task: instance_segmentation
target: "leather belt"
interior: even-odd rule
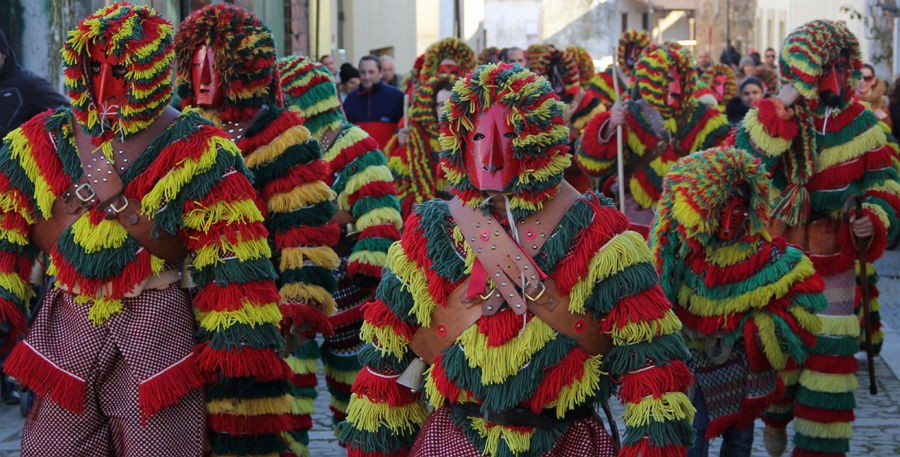
[[[517,407],[501,411],[481,411],[481,404],[468,402],[451,404],[450,407],[471,417],[480,417],[493,424],[508,426],[516,426],[531,427],[546,430],[561,422],[568,422],[580,420],[596,416],[594,408],[586,403],[566,412],[563,418],[556,418],[555,409],[545,409],[540,413],[535,413],[529,409]]]

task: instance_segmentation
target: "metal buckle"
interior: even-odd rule
[[[109,203],[105,209],[106,215],[104,216],[108,219],[114,219],[123,211],[127,208],[129,204],[128,199],[120,194],[117,199],[118,200],[124,202],[120,207],[116,207],[114,202]]]
[[[479,294],[479,298],[483,301],[487,301],[495,291],[497,289],[493,288],[484,294]]]
[[[74,192],[78,199],[84,203],[88,203],[94,200],[96,194],[92,188],[89,183],[83,183],[76,187]],[[83,196],[82,193],[84,189],[90,190],[90,196]]]
[[[530,283],[526,285],[525,289],[523,290],[525,298],[532,302],[536,302],[543,296],[546,291],[546,287],[544,283],[539,281],[537,284],[540,285],[540,290],[535,297],[528,293],[534,287],[534,283]]]

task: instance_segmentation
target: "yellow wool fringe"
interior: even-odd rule
[[[387,254],[382,252],[374,251],[356,251],[348,257],[348,262],[358,262],[361,264],[373,265],[381,267],[385,265],[387,260]]]
[[[638,203],[641,208],[649,208],[653,206],[655,202],[643,189],[643,188],[638,180],[632,177],[629,181],[629,189],[632,195],[632,198]]]
[[[287,364],[293,373],[298,374],[309,374],[318,372],[318,367],[315,358],[300,358],[293,356],[289,356],[284,359]]]
[[[94,253],[109,249],[120,247],[128,237],[128,233],[118,221],[103,219],[96,225],[91,224],[90,217],[86,214],[85,213],[72,224],[72,231],[74,242],[82,248],[86,253]]]
[[[253,304],[249,303],[244,300],[240,309],[229,311],[218,311],[198,312],[199,317],[198,320],[200,326],[204,329],[210,331],[223,331],[236,324],[241,324],[253,326],[268,324],[278,325],[281,322],[282,316],[276,303],[269,303],[261,305]]]
[[[639,403],[626,403],[625,408],[625,424],[629,427],[637,427],[649,425],[653,422],[677,421],[692,418],[695,413],[695,409],[686,395],[681,392],[668,392],[656,398],[650,396],[643,398]]]
[[[790,148],[793,140],[788,140],[772,136],[768,132],[762,122],[758,121],[758,108],[752,108],[744,119],[743,124],[752,143],[756,145],[759,152],[770,157],[778,157]]]
[[[349,207],[348,200],[349,196],[355,194],[364,186],[369,183],[382,181],[389,182],[393,180],[393,176],[387,166],[381,165],[373,165],[361,170],[349,178],[343,192],[341,194],[338,201],[341,207],[345,208]]]
[[[792,306],[788,310],[794,317],[802,328],[814,334],[820,334],[822,327],[822,322],[819,315],[814,314],[801,306]]]
[[[337,195],[323,181],[316,181],[293,188],[287,192],[272,195],[267,202],[267,207],[270,212],[279,213],[284,213],[293,211],[325,201],[330,201]]]
[[[26,301],[33,295],[33,291],[30,285],[25,281],[23,281],[19,275],[15,273],[4,273],[0,273],[0,286],[10,292],[19,299]]]
[[[309,449],[306,445],[299,442],[292,437],[290,433],[284,432],[281,435],[281,437],[285,442],[289,451],[294,455],[298,457],[310,457]],[[291,104],[290,109],[298,111],[300,110],[292,105]]]
[[[237,148],[230,140],[219,137],[210,137],[205,150],[198,159],[187,159],[178,163],[177,167],[171,170],[158,181],[149,192],[141,198],[141,213],[151,218],[164,203],[174,200],[184,186],[194,180],[196,176],[208,170],[216,163],[219,153],[227,153],[230,149],[231,153],[238,153]]]
[[[586,312],[584,305],[587,298],[597,283],[619,273],[628,267],[640,263],[652,263],[652,256],[642,236],[634,231],[626,231],[615,236],[606,243],[591,259],[587,268],[588,274],[574,285],[570,294],[569,310],[575,313],[582,313]]]
[[[858,385],[856,376],[852,373],[848,374],[829,374],[807,370],[803,370],[800,375],[799,384],[813,391],[829,393],[844,393],[854,391]]]
[[[839,316],[819,315],[821,323],[821,331],[817,336],[821,335],[836,336],[848,336],[855,337],[859,336],[859,323],[856,316],[852,315]]]
[[[773,319],[767,313],[755,313],[754,316],[756,324],[758,328],[758,335],[763,347],[763,351],[770,364],[777,370],[783,369],[787,362],[788,355],[783,352],[779,344],[779,340]]]
[[[279,291],[285,301],[284,297],[290,297],[304,303],[318,305],[319,309],[327,316],[334,314],[336,312],[337,306],[333,296],[328,291],[321,287],[308,284],[298,283],[290,283],[283,286]]]
[[[601,370],[602,362],[602,355],[598,354],[587,359],[584,363],[584,374],[581,379],[573,379],[572,382],[562,387],[557,398],[546,406],[548,408],[555,408],[555,413],[558,419],[564,418],[566,412],[583,403],[598,391],[601,377],[609,374]]]
[[[391,406],[385,403],[372,403],[368,398],[355,395],[347,410],[347,420],[354,428],[371,433],[377,432],[381,426],[385,426],[396,433],[406,435],[413,433],[426,419],[428,412],[424,405],[420,400],[407,405],[397,406]]]
[[[185,216],[184,221],[185,226],[205,233],[209,231],[212,225],[223,222],[230,224],[236,223],[247,224],[264,221],[262,216],[252,199],[243,199],[229,202],[225,202],[221,201],[207,207],[193,210]]]
[[[211,414],[231,414],[245,416],[276,415],[286,414],[290,411],[292,400],[292,396],[285,394],[280,396],[263,398],[250,399],[226,398],[211,400],[207,400],[207,411]]]
[[[383,207],[379,208],[376,208],[360,216],[356,222],[356,229],[361,230],[373,226],[385,224],[392,224],[399,229],[402,225],[402,217],[396,209],[389,207]]]
[[[321,267],[330,270],[335,270],[339,267],[340,259],[330,246],[318,246],[316,247],[298,247],[286,248],[281,251],[280,266],[280,271],[284,271],[301,268],[308,262],[313,265]]]
[[[391,355],[401,360],[407,351],[408,342],[405,337],[396,332],[389,326],[380,327],[372,325],[368,321],[364,321],[360,330],[360,336],[361,340],[372,344],[378,349],[382,356]]]
[[[97,326],[104,324],[112,315],[120,313],[123,309],[123,305],[121,300],[102,297],[98,298],[94,298],[83,295],[79,295],[75,297],[75,303],[83,305],[89,305],[88,320],[93,324]]]
[[[614,342],[619,345],[626,344],[631,344],[643,342],[649,342],[658,337],[663,335],[675,333],[681,330],[682,324],[672,310],[667,310],[662,318],[650,321],[632,322],[628,322],[621,329],[614,325],[611,334]]]
[[[509,377],[514,375],[539,351],[555,338],[555,330],[540,319],[532,319],[525,326],[520,335],[513,338],[503,345],[494,347],[487,347],[487,336],[480,332],[478,326],[470,326],[459,338],[459,342],[463,347],[465,356],[470,368],[482,368],[481,381],[484,385],[499,384],[505,382]]]
[[[544,166],[535,170],[526,170],[520,173],[518,177],[520,183],[526,185],[536,182],[544,182],[552,178],[563,174],[567,168],[571,165],[571,156],[568,154],[562,154],[554,157]]]
[[[53,203],[56,198],[49,183],[46,180],[40,170],[33,155],[32,147],[27,137],[23,134],[21,130],[16,130],[10,134],[6,138],[9,144],[10,157],[15,160],[17,159],[29,179],[34,185],[34,196],[42,216],[46,218],[51,214]]]
[[[731,245],[720,247],[708,247],[706,257],[710,264],[721,267],[726,267],[738,264],[757,252],[758,245],[750,243],[736,243]]]
[[[211,265],[214,265],[228,258],[235,257],[243,262],[263,258],[268,258],[272,255],[267,239],[246,240],[233,244],[222,238],[219,244],[210,244],[200,247],[196,252],[194,261],[194,265],[197,269],[201,269]]]
[[[332,368],[328,366],[325,366],[325,374],[340,383],[348,385],[352,385],[356,379],[359,372],[359,370],[345,371],[337,370]]]
[[[393,243],[389,249],[387,265],[400,281],[403,289],[413,296],[413,304],[410,313],[416,317],[420,325],[426,327],[430,326],[432,312],[438,306],[428,289],[425,275],[414,261],[408,259],[400,243]]]
[[[289,413],[296,415],[311,414],[315,412],[314,399],[310,398],[300,397],[292,397]]]
[[[491,427],[487,427],[486,421],[481,418],[471,418],[471,427],[485,439],[485,444],[484,455],[496,455],[498,451],[499,443],[501,439],[505,442],[510,451],[514,454],[519,454],[527,452],[531,447],[531,439],[534,433],[533,430],[529,432],[524,432],[501,425],[495,425]]]
[[[844,422],[822,423],[800,418],[797,418],[794,424],[796,432],[813,438],[842,439],[852,439],[852,424],[848,422]]]
[[[875,124],[870,129],[842,144],[835,145],[824,149],[816,156],[815,165],[815,171],[819,172],[826,169],[840,164],[849,162],[864,155],[868,152],[884,145],[887,141],[884,131]]]

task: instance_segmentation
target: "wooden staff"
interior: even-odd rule
[[[619,208],[621,212],[625,213],[625,194],[624,173],[623,132],[622,125],[616,125],[617,143],[617,177],[619,200]],[[615,104],[620,102],[618,78],[619,74],[616,59],[617,51],[614,47],[613,60],[613,69],[612,74],[615,96]]]
[[[405,94],[404,93],[403,104],[403,127],[408,129],[409,125],[408,115],[409,101],[409,95]]]
[[[874,362],[874,357],[872,343],[871,304],[870,303],[866,251],[871,237],[855,237],[856,244],[858,255],[858,262],[860,274],[860,279],[861,295],[863,315],[863,329],[865,334],[867,365],[869,377],[869,391],[871,395],[877,395],[877,387],[875,379]],[[856,210],[856,221],[864,217],[861,196],[855,196]]]

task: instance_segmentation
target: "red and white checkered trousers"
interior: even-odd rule
[[[448,407],[444,406],[432,412],[419,432],[408,457],[434,457],[438,456],[457,457],[482,457],[483,453],[474,447],[468,440],[463,431],[454,424],[448,413]],[[615,457],[613,441],[598,417],[594,416],[571,422],[568,431],[559,438],[552,449],[544,453],[544,457]]]
[[[89,306],[75,304],[73,295],[59,290],[50,291],[46,296],[27,340],[36,350],[67,370],[84,377],[86,385],[83,413],[79,414],[62,407],[49,398],[39,396],[25,422],[22,440],[22,457],[84,456],[173,457],[202,456],[205,430],[205,409],[203,393],[200,389],[190,392],[176,403],[159,411],[142,424],[138,392],[142,376],[155,366],[166,367],[190,353],[193,345],[193,318],[186,292],[173,287],[162,290],[147,290],[137,297],[124,300],[122,313],[112,316],[106,324],[95,326],[86,319]]]

